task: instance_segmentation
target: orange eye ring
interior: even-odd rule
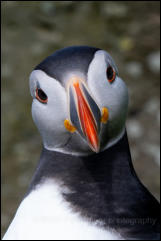
[[[107,69],[106,73],[108,81],[111,83],[115,80],[116,76],[116,72],[114,70],[110,65]]]
[[[47,103],[48,101],[48,97],[47,96],[41,88],[36,88],[36,96],[37,100],[38,100],[42,103]]]

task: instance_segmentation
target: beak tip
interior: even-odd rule
[[[91,146],[91,149],[94,151],[92,152],[98,153],[100,150],[99,144],[98,146]]]

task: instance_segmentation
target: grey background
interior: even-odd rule
[[[38,63],[57,49],[68,46],[75,45],[84,45],[95,46],[107,50],[113,57],[119,69],[120,76],[124,79],[129,89],[130,100],[128,116],[126,124],[130,143],[133,162],[137,173],[146,187],[150,190],[157,199],[159,199],[159,180],[160,174],[159,170],[160,152],[160,111],[159,101],[160,99],[160,61],[159,63],[160,55],[160,2],[154,1],[131,1],[85,2],[68,1],[56,2],[45,1],[39,2],[30,1],[32,2],[2,1],[2,8],[2,116],[2,235],[10,222],[27,189],[39,158],[41,147],[41,138],[32,120],[31,113],[31,107],[32,99],[29,92],[28,78],[31,71]]]

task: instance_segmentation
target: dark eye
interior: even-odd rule
[[[108,67],[106,72],[108,81],[111,83],[115,80],[116,74],[116,73],[112,67],[110,66]]]
[[[39,101],[43,103],[47,103],[48,99],[47,95],[46,95],[42,89],[38,88],[36,90],[36,97]]]

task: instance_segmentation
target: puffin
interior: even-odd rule
[[[29,80],[32,99],[32,116],[42,138],[43,147],[37,167],[28,189],[11,223],[2,240],[159,240],[160,221],[159,214],[160,207],[158,202],[140,181],[133,167],[125,124],[128,110],[128,90],[126,85],[119,75],[116,64],[108,52],[99,48],[87,46],[70,46],[56,51],[36,66],[30,75]]]

